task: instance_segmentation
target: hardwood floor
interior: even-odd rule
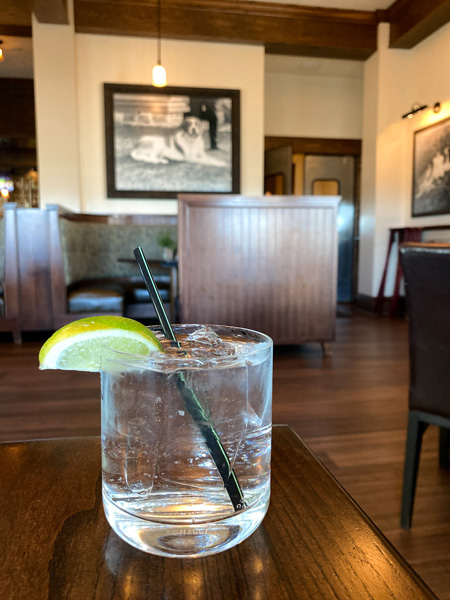
[[[348,492],[411,564],[441,600],[450,600],[450,472],[438,468],[438,432],[432,428],[425,433],[412,530],[402,531],[399,524],[402,474],[407,415],[408,369],[407,325],[405,321],[354,314],[337,320],[337,334],[332,356],[323,358],[319,344],[276,348],[274,362],[273,422],[288,424],[300,435]],[[6,334],[0,337],[0,441],[98,434],[100,425],[99,376],[95,374],[37,370],[37,355],[45,336],[32,339],[29,335],[21,346],[13,345]]]

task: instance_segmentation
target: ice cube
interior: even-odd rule
[[[200,328],[189,334],[187,340],[196,342],[202,344],[213,346],[219,345],[222,341],[219,335],[208,326],[205,326]]]

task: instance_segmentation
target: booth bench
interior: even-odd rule
[[[164,267],[163,249],[159,242],[162,237],[170,236],[175,242],[177,238],[177,217],[164,215],[99,215],[71,213],[51,204],[47,208],[49,215],[51,250],[50,255],[53,315],[55,329],[87,314],[107,314],[128,316],[134,318],[153,318],[155,313],[133,254],[134,248],[141,246],[147,258],[152,260],[152,272],[172,321],[175,317],[176,280],[170,267]]]
[[[156,315],[133,254],[134,247],[141,246],[147,258],[151,260],[151,267],[167,311],[170,315],[172,322],[176,320],[177,272],[176,264],[163,261],[163,249],[159,242],[162,236],[177,242],[177,215],[100,215],[72,213],[56,205],[51,205],[44,209],[19,208],[13,203],[6,203],[0,216],[0,331],[12,332],[15,342],[20,343],[23,331],[51,331],[77,319],[92,315],[122,315],[141,320],[156,319]]]

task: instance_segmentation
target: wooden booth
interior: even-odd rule
[[[337,272],[337,212],[340,198],[328,196],[270,196],[256,197],[207,195],[180,195],[178,216],[180,308],[182,321],[192,323],[210,323],[241,326],[260,331],[272,337],[276,344],[295,344],[307,342],[328,342],[334,339],[335,327]]]

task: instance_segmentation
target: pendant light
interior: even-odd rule
[[[166,72],[165,68],[161,65],[161,0],[158,0],[157,11],[157,64],[153,67],[152,76],[152,84],[157,87],[163,87],[167,85],[167,81]]]

